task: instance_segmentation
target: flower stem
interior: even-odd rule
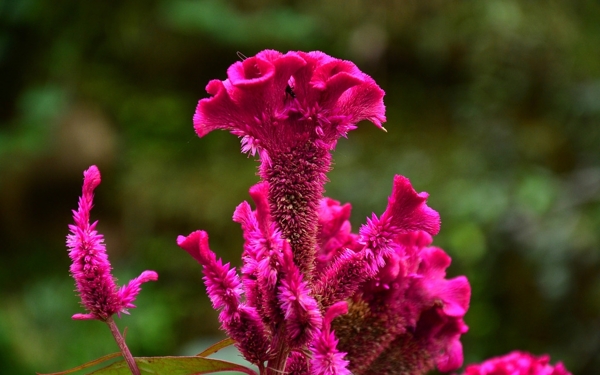
[[[273,359],[268,361],[267,370],[267,374],[272,375],[281,375],[285,373],[285,368],[287,360],[289,353],[289,348],[285,340],[282,336],[283,332],[283,328],[280,328],[278,334],[275,339],[276,343],[275,346],[276,350],[276,354]]]
[[[130,351],[125,342],[125,341],[112,317],[109,317],[106,322],[110,329],[113,336],[119,347],[124,358],[127,363],[130,370],[133,375],[141,375],[140,371]]]

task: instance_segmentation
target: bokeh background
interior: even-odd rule
[[[236,204],[248,199],[247,188],[256,181],[256,161],[239,153],[239,139],[223,131],[198,139],[190,122],[198,99],[208,96],[203,88],[211,78],[224,79],[227,67],[238,59],[237,50],[249,57],[262,49],[319,50],[354,62],[386,90],[387,134],[366,122],[339,143],[326,195],[353,204],[353,224],[356,231],[367,215],[383,212],[394,173],[408,176],[417,190],[430,192],[429,205],[442,213],[442,231],[433,242],[453,256],[450,276],[466,274],[474,291],[466,321],[471,330],[463,338],[466,364],[518,348],[564,361],[573,374],[597,375],[600,368],[600,4],[596,1],[553,0],[549,1],[483,0],[477,1],[397,0],[207,1],[175,0],[0,0],[0,374],[19,374],[59,371],[117,350],[107,328],[97,321],[72,321],[69,316],[81,311],[68,270],[69,262],[64,244],[71,210],[76,207],[84,169],[95,163],[104,175],[92,214],[104,234],[115,273],[122,284],[146,269],[157,270],[161,280],[144,286],[131,317],[120,319],[134,355],[191,355],[208,340],[219,339],[217,317],[206,298],[199,265],[175,245],[176,236],[201,228],[210,232],[212,249],[237,265],[242,245],[241,228],[230,220]]]

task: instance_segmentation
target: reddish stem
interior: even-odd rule
[[[141,375],[140,371],[130,351],[125,342],[125,341],[112,317],[109,317],[106,322],[110,329],[113,336],[119,347],[124,358],[127,363],[130,370],[133,375]]]
[[[285,368],[287,360],[289,353],[289,348],[283,336],[283,326],[278,331],[278,332],[275,338],[275,342],[276,354],[273,359],[268,361],[266,370],[268,375],[280,375],[285,374]]]

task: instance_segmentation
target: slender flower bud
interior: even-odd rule
[[[242,291],[241,282],[234,268],[230,268],[229,264],[222,265],[222,260],[217,260],[215,255],[208,246],[208,235],[203,231],[196,231],[187,236],[178,236],[177,244],[203,265],[205,285],[214,308],[218,310],[222,309],[219,318],[222,325],[222,329],[226,331],[228,335],[236,341],[236,346],[248,361],[260,366],[271,357],[269,341],[262,322],[255,308],[241,302]]]
[[[140,285],[145,282],[158,280],[158,274],[153,271],[144,271],[139,277],[132,280],[125,286],[118,288],[111,273],[111,268],[103,241],[103,236],[95,230],[97,222],[89,224],[90,212],[93,206],[94,189],[101,183],[100,172],[96,166],[92,166],[84,172],[84,180],[82,194],[79,200],[78,209],[73,211],[74,225],[69,225],[70,233],[67,237],[67,244],[69,255],[72,261],[70,271],[74,279],[83,304],[89,313],[73,315],[73,319],[94,319],[105,321],[114,314],[127,313],[126,309],[135,307],[133,302],[141,289]]]
[[[337,257],[331,261],[330,265],[324,271],[322,275],[314,284],[314,294],[318,297],[322,307],[326,308],[337,302],[342,301],[352,296],[357,292],[364,282],[375,275],[365,258],[365,252],[355,252],[349,249],[346,249],[341,251]]]

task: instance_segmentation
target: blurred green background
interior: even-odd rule
[[[238,265],[242,242],[241,228],[230,220],[236,204],[248,199],[247,188],[256,181],[256,162],[239,153],[239,139],[223,131],[198,139],[190,122],[198,99],[208,96],[203,88],[211,78],[225,79],[227,67],[238,59],[236,50],[250,56],[263,49],[321,50],[333,56],[352,60],[386,90],[387,134],[366,122],[339,143],[326,195],[352,204],[355,231],[369,213],[384,211],[394,173],[408,176],[417,190],[430,192],[429,205],[441,213],[443,228],[434,241],[454,258],[449,275],[467,274],[474,292],[466,321],[471,330],[463,337],[466,364],[518,348],[564,361],[573,374],[597,375],[600,368],[600,4],[596,1],[537,1],[265,0],[251,1],[130,0],[126,1],[0,0],[0,374],[27,374],[62,370],[117,350],[107,328],[97,321],[72,321],[69,316],[82,311],[75,296],[64,242],[71,209],[76,207],[84,168],[96,163],[103,175],[92,214],[105,238],[115,273],[122,284],[147,268],[159,272],[159,282],[145,284],[131,316],[120,320],[135,356],[193,354],[208,339],[219,338],[217,318],[205,296],[199,265],[175,245],[176,236],[201,228],[210,232],[212,249]]]

